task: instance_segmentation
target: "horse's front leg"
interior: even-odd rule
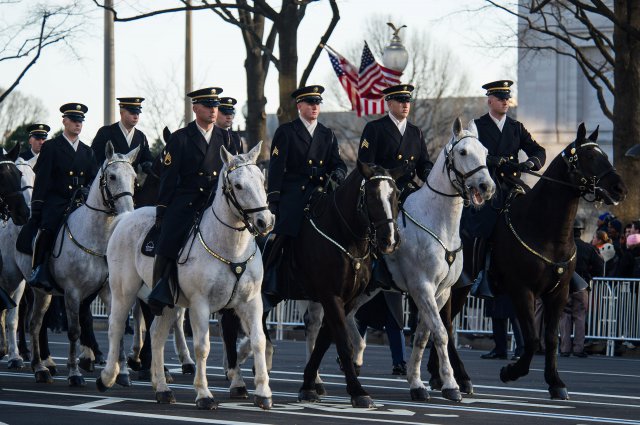
[[[568,295],[567,288],[559,293],[554,293],[550,294],[543,298],[544,306],[544,315],[545,361],[545,380],[549,386],[549,392],[552,399],[557,399],[566,400],[570,398],[565,384],[561,379],[558,373],[557,366],[558,331],[559,319]],[[565,284],[565,289],[569,286]]]
[[[20,354],[18,346],[17,335],[21,301],[25,285],[24,281],[20,283],[11,296],[12,300],[16,303],[17,307],[7,311],[6,315],[8,339],[8,369],[20,369],[24,368],[24,362]]]
[[[52,375],[50,371],[45,365],[41,358],[40,335],[41,329],[43,326],[43,320],[46,312],[51,302],[52,295],[39,291],[34,291],[35,293],[32,315],[30,322],[30,334],[32,349],[32,358],[31,363],[37,383],[53,383]],[[46,329],[42,329],[42,330],[46,335]]]
[[[206,362],[210,351],[209,332],[209,318],[211,314],[210,307],[207,299],[201,295],[197,295],[198,299],[193,301],[190,306],[190,319],[193,335],[194,352],[196,364],[194,380],[194,388],[197,394],[196,399],[196,405],[198,409],[205,410],[213,410],[217,409],[218,405],[208,387],[208,383],[206,375]],[[159,354],[154,347],[153,354],[153,363],[155,364]],[[155,343],[154,334],[152,338],[155,348]]]
[[[175,398],[170,388],[168,387],[164,371],[164,352],[165,344],[172,326],[176,318],[176,308],[164,308],[162,316],[155,317],[150,329],[151,349],[152,354],[151,363],[151,375],[152,387],[154,388],[157,402],[163,404],[171,404],[176,402]]]
[[[179,306],[177,313],[177,319],[173,326],[175,350],[181,363],[182,373],[193,375],[195,372],[195,366],[194,362],[191,358],[185,335],[184,328],[185,315],[186,309]]]
[[[243,379],[240,366],[238,360],[238,355],[236,347],[240,326],[240,319],[234,310],[230,309],[224,309],[219,312],[219,321],[223,344],[222,350],[223,368],[226,377],[230,382],[230,398],[235,399],[248,399],[248,394],[245,383]]]
[[[462,397],[457,384],[453,376],[453,371],[450,365],[447,346],[449,340],[447,331],[440,317],[440,310],[435,298],[435,285],[429,281],[416,287],[411,294],[420,314],[420,321],[418,325],[422,332],[416,332],[416,336],[407,373],[407,378],[410,385],[412,399],[423,399],[424,393],[420,390],[425,387],[420,376],[420,368],[426,343],[424,339],[425,329],[429,329],[435,347],[437,351],[440,365],[439,374],[442,381],[442,394],[444,398],[455,401],[461,401]]]
[[[81,330],[80,327],[79,315],[80,303],[79,295],[76,293],[71,291],[67,291],[64,298],[68,325],[68,329],[69,351],[67,363],[68,371],[68,380],[69,386],[76,387],[85,386],[86,383],[78,367],[78,359],[76,353],[77,343],[79,339]]]
[[[308,362],[313,351],[324,317],[324,311],[321,304],[316,302],[307,301],[303,302],[297,301],[299,304],[299,311],[303,314],[306,331],[306,360]],[[318,372],[315,381],[315,389],[318,395],[327,395],[327,391],[321,378]],[[306,315],[304,314],[306,310]]]
[[[132,339],[131,349],[127,359],[127,363],[130,368],[135,371],[139,371],[141,367],[140,353],[143,345],[143,337],[146,330],[144,319],[141,306],[142,301],[137,300],[133,307],[133,320],[134,324],[133,328],[134,332]]]
[[[376,290],[367,294],[366,292],[359,295],[353,302],[351,309],[346,317],[347,333],[348,331],[349,338],[354,347],[353,357],[353,361],[356,373],[356,375],[360,375],[360,370],[364,362],[363,358],[366,347],[366,339],[360,334],[355,317],[356,314],[361,307],[368,302],[380,292],[380,290]]]
[[[272,399],[272,393],[269,384],[269,378],[266,359],[266,337],[264,333],[262,321],[263,304],[261,296],[259,294],[245,303],[240,303],[236,308],[236,313],[243,324],[243,328],[249,332],[249,336],[254,357],[254,363],[255,371],[254,382],[256,387],[254,399],[254,404],[259,407],[266,410],[271,409],[273,404]]]

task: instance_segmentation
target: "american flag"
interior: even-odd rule
[[[343,57],[339,54],[335,55],[327,50],[332,66],[340,82],[347,94],[353,110],[357,111],[359,117],[361,116],[360,109],[360,98],[358,92],[358,73],[355,67]]]

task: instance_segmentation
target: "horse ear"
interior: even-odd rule
[[[372,168],[369,164],[362,162],[359,159],[357,162],[357,167],[360,173],[365,179],[369,179],[373,176],[374,172]]]
[[[165,125],[165,128],[163,130],[163,139],[166,145],[167,144],[168,144],[171,134],[170,130]]]
[[[21,144],[17,143],[16,144],[7,154],[7,158],[13,162],[15,162],[17,159],[19,155],[20,149],[20,145]]]
[[[114,149],[111,141],[109,140],[106,145],[105,150],[105,156],[107,161],[110,161],[112,158],[114,154]]]
[[[407,173],[412,166],[409,165],[409,164],[405,164],[400,166],[389,170],[388,171],[391,177],[396,181]]]
[[[140,149],[140,145],[133,149],[132,151],[125,155],[128,161],[133,164],[135,161],[139,153]]]
[[[580,124],[578,128],[576,141],[579,143],[580,143],[585,139],[586,133],[586,129],[584,123],[580,123]]]
[[[229,153],[227,149],[223,146],[221,146],[220,149],[220,156],[225,166],[228,166],[229,162],[232,160],[233,156],[231,153]]]
[[[467,130],[471,133],[473,137],[477,139],[478,137],[478,132],[477,127],[475,123],[475,120],[471,119],[473,120],[470,120],[467,126]]]
[[[459,117],[456,117],[456,118],[453,123],[452,130],[453,136],[457,139],[461,135],[462,131],[462,125],[461,121]]]
[[[594,131],[588,137],[588,139],[592,141],[592,142],[596,142],[598,137],[599,128],[599,124]]]
[[[258,157],[260,154],[262,146],[263,141],[259,141],[257,145],[248,152],[247,155],[251,161],[254,165],[257,161]]]

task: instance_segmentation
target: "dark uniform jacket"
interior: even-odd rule
[[[177,260],[178,254],[186,239],[193,224],[197,212],[210,205],[213,200],[217,186],[218,177],[223,164],[220,155],[220,148],[224,143],[221,133],[214,127],[209,145],[199,130],[195,121],[173,133],[167,145],[163,163],[164,167],[161,178],[157,207],[157,215],[163,218],[156,254]],[[230,152],[236,154],[241,152]]]
[[[323,185],[330,174],[334,171],[340,169],[346,174],[346,166],[339,154],[338,142],[332,130],[318,122],[312,138],[302,121],[298,118],[292,122],[281,125],[276,131],[272,143],[268,180],[268,202],[279,204],[276,216],[275,233],[294,237],[298,235],[303,218],[303,211],[310,195],[316,187]]]
[[[575,240],[577,251],[576,255],[577,259],[575,272],[583,278],[587,283],[594,277],[599,277],[604,275],[604,261],[598,251],[595,247],[579,238],[576,237]]]
[[[507,116],[501,132],[488,113],[475,120],[478,131],[479,140],[488,150],[488,155],[493,156],[506,157],[510,159],[508,163],[497,167],[489,167],[489,171],[492,178],[496,183],[496,193],[493,199],[478,210],[470,207],[464,209],[461,224],[462,228],[473,237],[488,238],[493,230],[499,213],[512,187],[516,184],[523,184],[520,179],[520,174],[517,169],[519,150],[523,150],[534,165],[533,171],[541,169],[546,160],[545,149],[539,145],[521,123]]]
[[[18,156],[26,161],[27,161],[31,159],[35,156],[32,151],[30,147],[29,149],[26,150],[21,152]]]
[[[363,131],[358,154],[358,159],[362,162],[373,163],[387,169],[391,169],[408,164],[412,165],[409,171],[402,177],[396,182],[401,190],[417,175],[423,182],[433,165],[429,159],[426,145],[422,131],[416,126],[408,122],[403,136],[388,114],[387,115],[379,119],[367,123]]]
[[[134,134],[131,142],[131,146],[128,145],[125,137],[117,122],[111,125],[101,127],[98,131],[93,141],[91,146],[94,151],[99,166],[103,165],[105,158],[105,148],[108,141],[111,141],[115,153],[127,154],[140,145],[140,149],[135,162],[132,164],[135,170],[139,164],[153,161],[153,157],[150,151],[149,144],[144,133],[137,129],[134,129]]]
[[[221,127],[216,126],[214,130],[218,132],[220,138],[223,140],[225,148],[230,152],[234,154],[241,153],[243,152],[242,143],[238,132],[234,131],[230,129],[224,129]]]
[[[65,210],[69,205],[77,189],[81,187],[89,187],[97,173],[98,167],[93,151],[90,147],[80,141],[75,151],[62,134],[42,144],[43,145],[34,169],[35,179],[31,205],[33,211],[42,210],[42,217],[39,227],[56,232],[62,220]]]

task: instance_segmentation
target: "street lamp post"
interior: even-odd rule
[[[384,48],[382,60],[384,66],[391,69],[401,72],[404,71],[408,63],[408,53],[399,36],[400,29],[407,27],[404,25],[398,28],[392,23],[387,23],[387,25],[393,29],[393,35],[389,45]]]

